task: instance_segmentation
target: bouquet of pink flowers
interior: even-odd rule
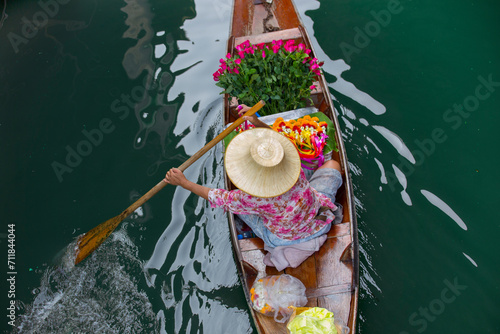
[[[261,111],[262,116],[299,108],[306,106],[307,102],[311,100],[311,91],[315,89],[314,83],[320,74],[322,64],[317,59],[310,56],[311,50],[301,43],[295,46],[295,40],[282,41],[273,41],[271,46],[263,44],[251,45],[248,40],[236,47],[237,53],[233,56],[228,53],[225,59],[220,59],[220,67],[213,75],[216,85],[225,90],[220,94],[228,94],[230,99],[235,97],[239,104],[253,105],[262,99],[268,101]]]

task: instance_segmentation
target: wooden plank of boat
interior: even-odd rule
[[[333,226],[328,235],[328,239],[318,252],[310,257],[297,268],[287,268],[282,273],[271,267],[266,267],[262,260],[265,254],[262,239],[254,238],[238,240],[234,217],[229,213],[229,220],[234,251],[246,297],[257,329],[259,333],[286,334],[286,326],[277,322],[271,317],[267,317],[252,310],[249,290],[257,277],[286,273],[298,278],[304,283],[309,306],[323,307],[333,312],[335,317],[350,328],[350,333],[356,332],[359,279],[358,235],[352,186],[344,144],[342,140],[341,131],[325,78],[321,76],[318,81],[317,88],[313,93],[314,107],[328,116],[332,121],[336,129],[336,139],[339,152],[334,152],[333,158],[341,163],[344,183],[337,193],[337,202],[343,205],[343,222]],[[234,54],[236,45],[248,40],[252,43],[267,43],[280,39],[286,40],[291,39],[305,44],[308,48],[312,49],[308,35],[301,23],[292,0],[273,1],[271,5],[261,0],[235,0],[233,10],[231,32],[228,42],[228,53]],[[224,119],[226,124],[235,121],[235,103],[230,103],[226,95],[224,101]],[[235,188],[226,176],[227,189]]]

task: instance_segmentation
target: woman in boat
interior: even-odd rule
[[[302,168],[297,150],[290,140],[273,130],[255,116],[245,117],[257,128],[242,132],[231,141],[226,150],[225,163],[226,172],[233,183],[238,189],[230,191],[222,189],[213,189],[188,181],[181,171],[174,168],[167,172],[164,181],[173,185],[180,186],[208,200],[213,208],[220,207],[238,215],[266,245],[268,249],[291,246],[314,240],[328,232],[335,217],[334,212],[337,208],[335,204],[336,193],[342,183],[340,163],[330,159],[316,170],[308,181]],[[244,113],[249,107],[240,108],[240,113]]]

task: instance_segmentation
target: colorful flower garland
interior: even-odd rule
[[[303,167],[309,169],[314,169],[322,165],[324,161],[323,149],[329,136],[326,133],[328,124],[325,122],[320,122],[317,117],[311,118],[308,114],[302,118],[295,120],[284,121],[282,117],[277,118],[272,127],[276,131],[282,134],[291,140],[297,148],[299,153],[301,160],[314,165],[318,165],[313,168],[303,164]]]

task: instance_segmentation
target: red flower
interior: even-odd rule
[[[246,40],[246,41],[240,44],[239,47],[242,49],[248,48],[250,45],[250,44],[249,40]]]

